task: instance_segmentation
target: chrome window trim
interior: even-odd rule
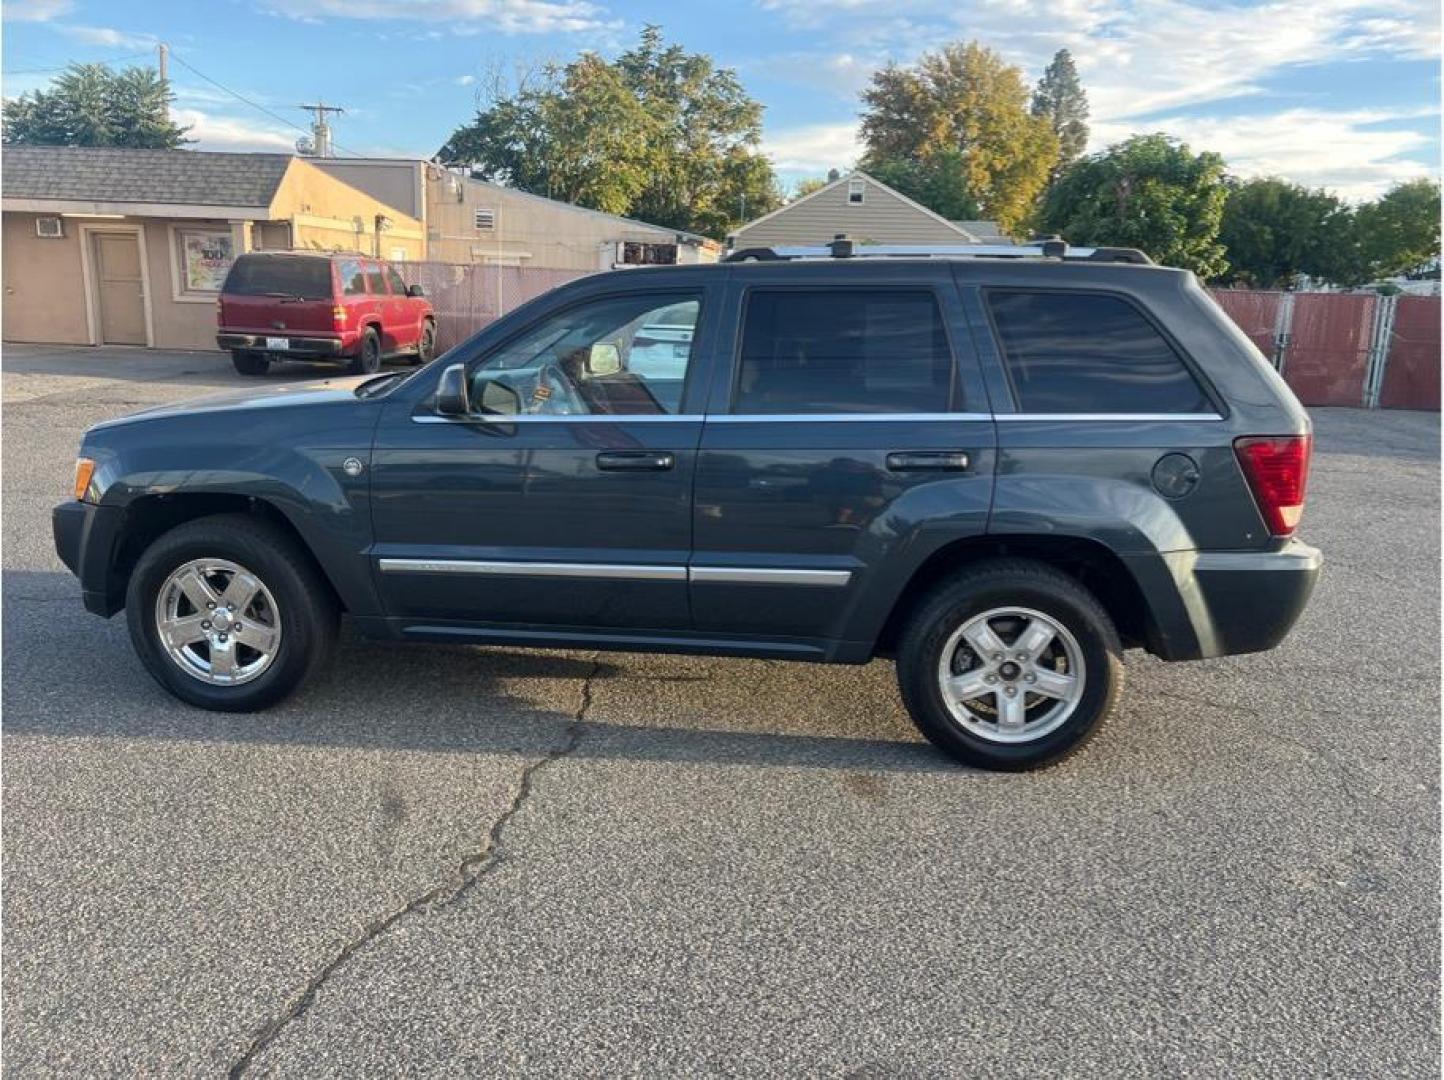
[[[439,573],[574,578],[596,578],[618,580],[641,580],[686,581],[687,567],[678,565],[609,564],[527,561],[400,558],[379,559],[379,568],[384,573]]]
[[[648,422],[702,422],[706,417],[701,414],[567,414],[553,415],[531,414],[505,415],[493,414],[452,417],[433,414],[416,414],[411,417],[413,422],[427,424],[439,423],[454,424],[491,423],[502,424],[548,422],[578,423],[614,422],[619,423]]]
[[[708,423],[790,423],[821,422],[832,423],[855,422],[915,422],[988,421],[994,418],[988,413],[940,412],[936,413],[872,413],[740,414],[723,414],[709,415],[705,418]]]
[[[996,414],[993,418],[1000,422],[1032,421],[1037,422],[1053,421],[1124,422],[1152,422],[1156,421],[1201,422],[1221,421],[1225,418],[1216,413],[1016,413],[1012,414]]]
[[[504,560],[436,559],[384,557],[377,561],[382,573],[488,575],[681,582],[789,585],[839,587],[850,583],[853,571],[795,568],[739,567],[702,566],[689,568],[679,565],[585,563]]]

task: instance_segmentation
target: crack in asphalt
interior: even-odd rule
[[[580,702],[559,744],[545,755],[522,769],[516,791],[509,805],[488,830],[485,844],[479,851],[463,860],[449,880],[432,888],[365,926],[360,934],[348,942],[325,964],[312,975],[300,992],[282,1012],[257,1030],[244,1050],[230,1065],[227,1076],[233,1080],[243,1076],[259,1054],[272,1044],[291,1023],[305,1014],[326,982],[358,952],[410,915],[439,909],[456,901],[501,864],[505,857],[502,841],[504,829],[520,812],[532,795],[534,776],[543,769],[575,752],[586,729],[586,715],[592,703],[592,686],[602,666],[599,656],[594,656],[591,669],[584,677]]]

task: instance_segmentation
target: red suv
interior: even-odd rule
[[[254,252],[241,255],[233,265],[222,288],[218,306],[218,346],[231,351],[236,371],[246,375],[262,375],[274,359],[334,360],[347,362],[352,374],[374,373],[384,358],[406,356],[423,363],[431,358],[436,337],[435,314],[419,285],[407,287],[396,269],[385,261],[353,254]]]

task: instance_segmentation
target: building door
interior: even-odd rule
[[[94,242],[101,344],[146,345],[145,289],[137,235],[129,233],[95,233]]]

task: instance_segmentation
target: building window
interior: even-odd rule
[[[181,290],[186,293],[218,293],[235,258],[234,237],[230,230],[210,229],[179,229],[175,232],[179,258]]]
[[[861,180],[851,180],[848,185],[848,203],[852,205],[860,205],[864,203],[865,189],[865,182]]]
[[[476,230],[490,230],[494,228],[495,224],[495,210],[488,208],[476,208],[474,211],[474,226]]]

